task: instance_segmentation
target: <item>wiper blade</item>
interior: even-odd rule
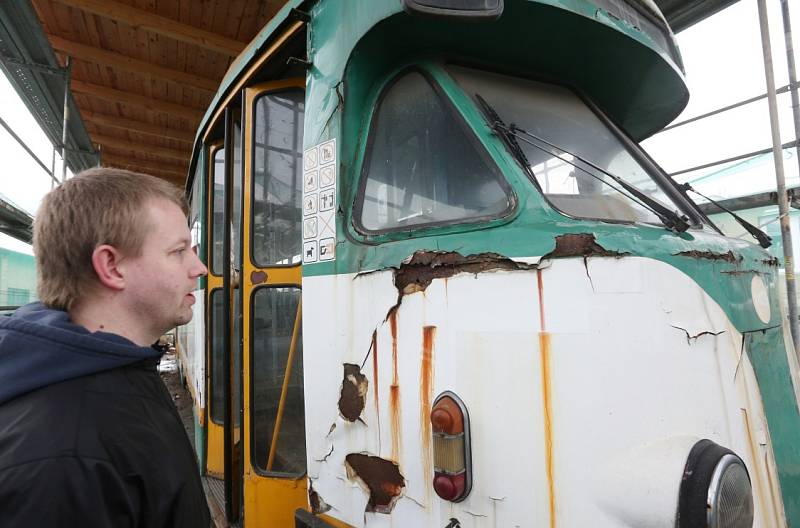
[[[758,241],[760,246],[765,249],[769,248],[772,244],[772,239],[765,232],[742,218],[716,201],[704,195],[697,191],[688,183],[685,183],[680,186],[685,190],[690,191],[702,197],[720,209],[734,217],[735,220],[749,233]]]
[[[510,128],[506,125],[491,105],[482,97],[478,94],[474,94],[482,109],[492,130],[501,140],[514,158],[520,165],[540,192],[544,193],[541,187],[533,172],[528,160],[517,140],[516,135],[512,133]]]
[[[633,185],[590,162],[518,127],[513,124],[506,125],[494,109],[483,97],[476,93],[475,96],[492,129],[505,145],[507,149],[521,166],[538,190],[544,194],[543,190],[534,173],[527,158],[517,140],[518,137],[527,143],[562,160],[592,177],[613,188],[630,199],[638,203],[655,214],[667,228],[679,233],[685,231],[690,227],[685,216],[680,215],[668,209],[660,203],[646,195]],[[518,133],[530,137],[566,154],[571,155],[576,159],[613,179],[635,197],[630,196],[615,187],[596,175],[550,151],[518,135]]]
[[[635,197],[635,201],[658,216],[667,228],[679,233],[685,232],[690,226],[686,217],[669,209],[659,202],[644,193],[636,187],[623,179],[609,172],[595,164],[544,139],[516,126],[512,122],[509,126],[509,132],[514,135],[518,133],[536,140],[564,154],[570,155],[575,159],[612,179]],[[587,170],[561,157],[558,153],[547,149],[523,137],[523,141],[545,152],[558,158],[607,185],[609,184],[601,178]]]

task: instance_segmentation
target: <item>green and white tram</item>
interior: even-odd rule
[[[211,273],[199,286],[195,321],[179,333],[181,364],[195,399],[198,456],[230,519],[245,526],[460,527],[800,527],[800,425],[797,366],[777,297],[778,263],[756,244],[725,237],[637,144],[678,116],[688,99],[679,52],[667,24],[652,0],[292,0],[262,31],[230,68],[198,131],[191,178],[192,232]]]

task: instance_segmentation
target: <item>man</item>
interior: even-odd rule
[[[192,249],[186,218],[186,202],[180,190],[155,177],[114,169],[103,168],[84,171],[45,196],[34,223],[34,252],[37,263],[39,302],[23,306],[12,317],[0,317],[0,527],[208,527],[210,519],[194,453],[174,405],[156,370],[160,355],[151,345],[167,330],[191,320],[197,279],[208,272]]]

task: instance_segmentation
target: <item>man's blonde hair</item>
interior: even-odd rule
[[[144,212],[146,203],[153,199],[164,199],[176,204],[186,213],[187,205],[182,190],[168,182],[152,176],[114,168],[96,168],[81,172],[45,196],[34,221],[33,248],[37,266],[38,288],[39,299],[46,305],[57,309],[68,310],[89,290],[98,283],[92,262],[92,255],[96,247],[105,244],[111,245],[128,256],[140,256],[145,235],[151,226]]]

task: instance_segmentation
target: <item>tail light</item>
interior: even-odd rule
[[[432,426],[434,461],[434,474],[433,487],[438,496],[452,502],[460,502],[470,493],[472,481],[470,435],[469,420],[467,409],[459,397],[450,391],[446,391],[438,396],[433,404],[430,417]]]

